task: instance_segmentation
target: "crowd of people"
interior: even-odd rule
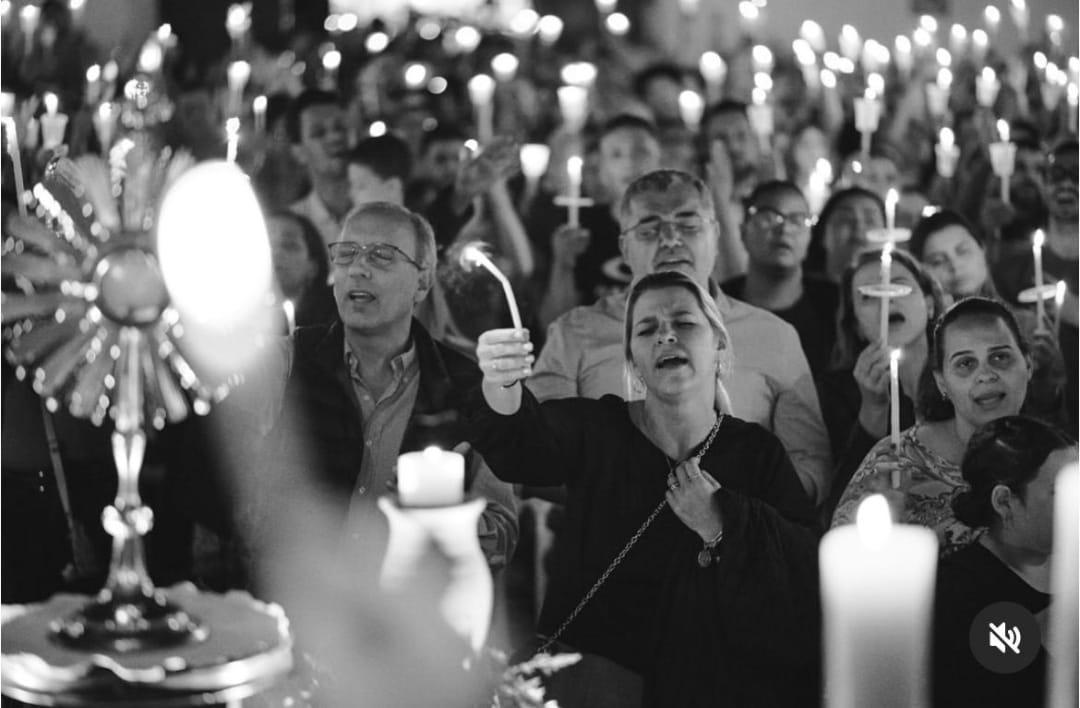
[[[994,675],[973,662],[967,644],[970,619],[989,603],[1008,599],[1038,614],[1048,606],[1053,477],[1076,453],[1080,223],[1075,105],[1048,99],[1032,51],[1072,69],[1075,62],[1050,37],[1033,39],[1015,54],[958,52],[944,114],[927,105],[939,55],[926,51],[910,69],[886,68],[881,121],[870,142],[859,143],[850,96],[862,95],[866,70],[856,64],[833,88],[807,83],[791,53],[774,46],[771,131],[762,131],[747,43],[730,56],[727,80],[696,121],[680,112],[680,91],[708,93],[704,77],[622,37],[606,36],[571,57],[567,46],[532,44],[513,79],[500,78],[491,101],[495,134],[480,141],[465,79],[514,43],[493,31],[465,54],[420,39],[420,19],[380,48],[339,42],[350,53],[340,72],[319,71],[321,48],[301,38],[285,62],[243,42],[196,80],[177,76],[184,38],[146,75],[178,109],[157,127],[165,143],[205,160],[226,155],[220,85],[228,64],[245,58],[284,70],[254,79],[244,101],[266,92],[259,120],[246,108],[237,159],[263,205],[273,264],[273,308],[287,307],[280,335],[218,411],[155,434],[148,458],[147,496],[159,515],[150,543],[154,579],[273,593],[302,499],[320,503],[319,525],[332,529],[357,558],[386,544],[375,500],[393,488],[397,455],[432,445],[465,453],[467,490],[488,500],[477,535],[515,621],[586,658],[548,683],[561,705],[816,706],[822,694],[818,543],[825,528],[852,522],[861,500],[884,493],[898,521],[934,529],[940,550],[932,684],[937,705],[988,705],[1041,704],[1046,654],[1017,676]],[[5,361],[3,383],[3,602],[32,602],[64,589],[92,590],[103,578],[108,542],[95,520],[110,492],[108,432],[44,406]],[[4,91],[16,92],[20,119],[33,120],[43,91],[56,91],[71,118],[63,148],[69,156],[108,151],[81,86],[89,52],[62,3],[46,1],[31,44],[67,47],[63,67],[4,61]],[[521,502],[533,496],[555,502],[549,585],[532,625],[531,586],[512,579],[534,563],[514,550],[534,530],[519,522]],[[597,72],[584,127],[569,125],[559,112],[551,66],[570,58],[593,61]],[[512,284],[524,326],[515,328],[500,284],[459,264],[463,245],[481,240]],[[1007,192],[992,169],[989,148],[998,119],[1009,125],[1017,153]],[[18,219],[9,150],[4,163],[5,256],[15,252],[9,226]],[[1010,76],[991,103],[975,100],[975,78],[984,65]],[[522,176],[522,143],[543,143],[549,156],[542,176]],[[955,133],[959,156],[953,171],[935,161],[935,140],[946,125]],[[23,140],[27,185],[57,152]],[[1038,265],[1059,296],[1038,310],[1029,297]],[[581,205],[565,165],[574,156],[582,159]],[[888,257],[893,298],[873,295]],[[403,79],[417,65],[442,85]],[[32,276],[3,269],[5,291]],[[898,386],[891,390],[890,357],[899,349]],[[1031,249],[1036,228],[1046,236],[1038,260]],[[87,548],[74,549],[75,527],[89,538]],[[836,178],[816,183],[823,160]]]

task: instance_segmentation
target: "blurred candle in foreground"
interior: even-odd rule
[[[562,33],[564,27],[564,23],[557,15],[543,15],[539,20],[537,25],[541,43],[547,46],[552,46],[558,41]]]
[[[46,92],[42,100],[45,107],[45,113],[40,115],[43,149],[54,149],[63,143],[69,116],[63,113],[58,112],[59,104],[59,98],[55,93]]]
[[[820,213],[829,196],[829,190],[833,176],[832,165],[827,158],[822,157],[818,159],[808,181],[806,192],[807,200],[812,213],[816,215]]]
[[[971,34],[972,58],[973,62],[977,65],[985,61],[989,43],[989,37],[986,31],[982,29],[976,29]]]
[[[505,83],[514,79],[519,66],[519,61],[517,57],[512,54],[504,52],[493,57],[491,61],[491,67],[497,81]]]
[[[337,73],[342,60],[342,56],[339,50],[332,48],[322,54],[322,63],[323,71],[322,84],[325,90],[334,91],[337,87]]]
[[[854,98],[854,112],[855,126],[861,137],[861,151],[865,159],[869,159],[873,133],[877,130],[880,118],[880,104],[873,89],[867,88],[863,96]]]
[[[397,472],[397,488],[400,504],[404,506],[445,506],[462,503],[464,496],[464,458],[461,454],[442,450],[436,447],[429,447],[422,451],[405,453],[398,457]]]
[[[894,56],[897,68],[901,74],[906,77],[910,74],[913,66],[913,57],[911,40],[906,35],[899,35],[895,38],[894,47]]]
[[[1038,229],[1033,233],[1032,244],[1034,279],[1034,285],[1036,293],[1037,331],[1041,329],[1045,331],[1045,307],[1043,294],[1044,284],[1042,251],[1045,240],[1045,234],[1042,229]]]
[[[1048,635],[1045,646],[1049,657],[1047,701],[1047,708],[1066,708],[1078,705],[1078,598],[1080,591],[1078,560],[1080,556],[1080,519],[1077,514],[1080,507],[1080,483],[1077,465],[1071,464],[1057,474],[1054,487],[1053,548],[1050,567],[1052,601],[1049,610]]]
[[[252,108],[255,132],[260,135],[265,133],[266,129],[267,96],[263,95],[257,95],[252,102]]]
[[[856,28],[852,25],[848,24],[843,24],[839,37],[839,48],[842,56],[852,61],[858,60],[860,56],[862,47],[862,40]]]
[[[826,533],[819,546],[820,571],[824,626],[825,670],[826,708],[906,708],[929,705],[930,642],[931,618],[939,543],[932,529],[890,522],[888,501],[881,495],[871,495],[858,508],[856,523],[836,528]]]
[[[530,189],[535,190],[540,180],[546,172],[550,159],[550,149],[548,145],[540,143],[524,144],[520,149],[519,156],[523,173]]]
[[[980,106],[985,108],[989,108],[993,107],[1000,89],[1000,83],[994,69],[990,67],[984,67],[975,80],[976,96],[977,101]]]

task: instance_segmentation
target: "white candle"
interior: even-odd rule
[[[913,56],[911,40],[907,36],[899,35],[895,39],[894,46],[895,50],[894,55],[897,67],[900,72],[903,76],[909,75],[913,66]]]
[[[976,65],[984,62],[989,44],[989,35],[982,29],[976,29],[971,34],[972,56],[973,61]]]
[[[996,37],[1001,19],[1001,14],[999,9],[995,6],[991,5],[987,5],[984,10],[983,16],[987,33],[991,36]]]
[[[558,102],[564,125],[569,132],[578,133],[585,126],[588,95],[588,91],[584,87],[568,85],[557,88]]]
[[[1052,601],[1049,610],[1050,615],[1046,648],[1049,657],[1047,703],[1048,708],[1064,708],[1077,705],[1078,689],[1078,596],[1080,592],[1078,585],[1080,549],[1080,521],[1077,516],[1080,505],[1080,487],[1077,467],[1074,463],[1057,474],[1054,490],[1053,549],[1050,568]]]
[[[824,536],[819,547],[820,571],[824,622],[826,707],[831,708],[890,708],[928,705],[929,644],[938,541],[933,531],[925,527],[890,523],[888,503],[880,494],[867,498],[859,507],[856,524],[833,529]]]
[[[678,99],[681,118],[688,129],[692,132],[697,132],[704,112],[704,101],[698,92],[691,90],[685,90],[679,93]]]
[[[337,90],[337,73],[342,60],[342,54],[336,49],[331,49],[322,55],[322,63],[323,69],[322,86],[325,90],[332,91]]]
[[[1044,331],[1045,311],[1044,299],[1042,294],[1044,282],[1042,263],[1042,250],[1045,239],[1045,234],[1042,229],[1038,229],[1034,232],[1032,246],[1034,270],[1034,282],[1036,293],[1037,323],[1036,329]]]
[[[227,81],[230,95],[228,111],[230,116],[238,116],[241,110],[243,93],[251,74],[251,65],[245,61],[234,61],[229,64],[227,71]]]
[[[768,152],[770,148],[770,139],[774,131],[774,119],[772,106],[768,104],[768,91],[760,86],[752,89],[752,102],[747,108],[749,121],[761,144],[763,150]]]
[[[118,64],[115,60],[111,60],[102,67],[101,76],[103,83],[102,98],[107,101],[112,100],[115,94],[116,86],[119,70]]]
[[[1028,31],[1029,19],[1029,12],[1027,7],[1026,0],[1010,0],[1010,15],[1021,39],[1026,41]]]
[[[227,143],[227,153],[226,160],[231,163],[235,163],[237,158],[240,127],[240,120],[236,117],[232,117],[226,120],[225,128]]]
[[[984,67],[981,72],[976,78],[976,97],[979,105],[986,108],[991,108],[994,104],[1000,89],[1000,83],[993,68],[989,67]]]
[[[68,121],[68,115],[58,112],[59,100],[56,94],[47,91],[42,99],[47,112],[40,117],[41,123],[43,147],[47,149],[52,149],[62,145]]]
[[[709,102],[717,102],[722,98],[724,82],[727,74],[726,62],[719,54],[713,51],[705,51],[699,59],[699,70],[705,82]]]
[[[570,200],[568,204],[568,224],[573,227],[579,227],[579,202],[581,193],[583,162],[582,157],[575,155],[571,155],[567,160],[568,191]]]
[[[813,214],[818,215],[829,197],[829,190],[833,177],[832,165],[827,158],[822,157],[818,159],[808,181],[806,192],[807,200]]]
[[[524,144],[520,150],[519,155],[523,173],[528,183],[535,185],[546,172],[550,158],[550,147],[540,143]]]
[[[555,15],[548,14],[541,17],[537,25],[541,42],[546,46],[552,46],[557,42],[560,37],[564,27],[563,21]]]
[[[151,38],[141,48],[137,63],[138,71],[149,74],[157,73],[161,69],[164,58],[164,52],[162,46],[155,38]]]
[[[22,171],[20,150],[15,121],[8,113],[5,107],[5,113],[1,118],[6,136],[7,149],[11,158],[15,185],[17,206],[19,214],[23,217],[27,217],[27,209],[25,201],[25,188]],[[4,94],[11,97],[13,102],[14,94]]]
[[[861,149],[865,158],[869,157],[873,132],[877,130],[880,118],[880,104],[873,89],[867,88],[863,96],[854,98],[855,127],[861,136]]]
[[[282,303],[282,308],[286,321],[287,329],[287,333],[291,336],[294,332],[296,328],[295,311],[295,305],[291,299],[285,299]]]
[[[948,107],[948,88],[943,88],[940,81],[932,83],[927,83],[925,87],[928,112],[935,118],[942,118],[946,114]],[[939,72],[939,79],[943,78]],[[941,71],[948,71],[946,68]]]
[[[226,30],[231,39],[234,49],[238,48],[251,25],[250,13],[247,5],[238,3],[229,6],[227,11],[226,20]]]
[[[93,122],[95,130],[101,150],[101,155],[107,155],[112,145],[112,140],[114,135],[118,113],[113,103],[109,102],[102,102],[93,115]]]
[[[491,61],[491,66],[497,80],[504,83],[511,81],[515,76],[519,66],[519,61],[517,57],[512,54],[504,52],[493,57]]]
[[[465,245],[461,253],[461,261],[463,266],[470,268],[475,265],[481,266],[494,276],[501,284],[510,313],[514,328],[522,329],[522,322],[517,304],[509,280],[487,256],[481,248],[482,243],[474,242]]]
[[[842,25],[839,37],[839,46],[841,55],[850,60],[855,61],[859,58],[862,47],[862,40],[858,32],[855,27],[849,24]]]
[[[808,42],[815,52],[820,53],[825,52],[827,44],[824,32],[820,24],[812,20],[808,19],[801,22],[799,33],[801,38]]]
[[[86,80],[85,101],[88,106],[92,106],[96,104],[100,98],[101,88],[101,67],[97,64],[92,64],[86,71]]]
[[[889,234],[890,241],[892,240],[895,229],[895,222],[896,210],[899,200],[899,191],[895,188],[889,188],[886,194],[885,204],[886,210],[886,228]]]
[[[472,77],[468,83],[468,93],[475,112],[477,123],[477,138],[481,144],[489,143],[494,136],[493,111],[492,101],[495,88],[495,80],[487,74],[479,74]]]
[[[259,95],[254,98],[252,102],[252,107],[254,122],[254,129],[257,134],[263,134],[266,130],[266,114],[268,98],[264,95]]]
[[[1059,280],[1055,286],[1055,293],[1054,297],[1055,305],[1054,332],[1060,337],[1060,333],[1062,309],[1067,291],[1067,283],[1063,280]]]
[[[1009,179],[1013,173],[1015,165],[1016,146],[1009,141],[1010,136],[1009,125],[1005,120],[997,120],[997,127],[1000,140],[989,145],[992,170],[1000,179],[1001,185],[1001,199],[1004,203],[1009,204]]]
[[[943,127],[939,132],[939,139],[935,149],[937,171],[942,177],[949,178],[954,176],[960,153],[959,149],[955,144],[955,138],[954,131],[948,127]]]
[[[397,489],[401,506],[447,506],[461,503],[464,498],[464,458],[460,453],[444,451],[436,447],[429,447],[422,451],[406,453],[399,456],[397,466]]]
[[[879,339],[883,347],[888,345],[889,309],[889,293],[891,286],[891,265],[893,244],[890,239],[883,248],[880,261],[881,291],[879,334]]]
[[[889,351],[890,389],[890,442],[894,453],[899,450],[900,442],[900,424],[899,401],[900,396],[898,372],[898,367],[901,351],[898,347]],[[893,488],[899,488],[898,470],[894,470],[892,484]]]

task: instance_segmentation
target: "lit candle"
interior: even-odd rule
[[[759,72],[770,73],[774,66],[774,59],[773,54],[769,48],[765,45],[754,45],[751,51],[751,57],[754,72]]]
[[[520,149],[519,154],[522,172],[526,179],[526,187],[523,199],[523,206],[520,210],[523,214],[531,204],[537,193],[541,179],[546,172],[550,159],[550,149],[548,145],[539,143],[524,144]]]
[[[752,103],[747,107],[749,122],[757,135],[764,151],[768,152],[770,148],[770,139],[774,130],[774,118],[772,108],[768,103],[768,91],[759,85],[752,90]]]
[[[460,504],[464,498],[464,458],[461,454],[442,450],[436,447],[429,447],[422,451],[405,453],[398,457],[397,468],[397,488],[399,501],[402,506],[428,507]]]
[[[286,320],[287,332],[290,336],[294,333],[296,328],[295,309],[295,305],[291,299],[285,299],[282,303],[282,309]]]
[[[104,85],[102,91],[102,96],[103,100],[110,101],[115,96],[116,86],[119,70],[118,64],[115,60],[111,60],[102,67],[101,76]]]
[[[588,91],[584,87],[567,85],[557,88],[558,102],[564,125],[569,132],[578,134],[585,125],[588,96]]]
[[[88,106],[94,106],[99,101],[101,92],[101,67],[97,64],[92,64],[86,71],[86,80],[85,101]]]
[[[33,4],[26,4],[20,11],[19,15],[21,32],[25,36],[26,50],[28,54],[32,46],[32,38],[38,26],[40,18],[40,8]]]
[[[519,61],[517,57],[512,54],[503,52],[497,55],[491,59],[491,66],[497,80],[504,83],[513,80],[519,67]]]
[[[984,67],[981,72],[976,78],[976,97],[979,105],[986,108],[991,108],[994,104],[1000,89],[1000,83],[994,69],[990,67]]]
[[[467,25],[462,25],[453,35],[456,42],[461,51],[467,54],[473,52],[478,46],[482,38],[481,33],[474,27]]]
[[[740,16],[740,24],[744,33],[751,37],[756,36],[758,26],[760,22],[760,11],[757,5],[749,0],[741,0],[738,5],[738,9]]]
[[[891,282],[891,269],[893,242],[888,240],[883,247],[880,262],[881,287],[880,304],[879,340],[884,348],[888,345],[889,309]]]
[[[1067,283],[1063,280],[1059,280],[1056,284],[1054,297],[1055,305],[1054,332],[1060,337],[1061,318],[1064,302],[1067,292]]]
[[[323,74],[321,83],[324,89],[330,91],[336,90],[337,86],[337,73],[342,60],[342,54],[336,49],[330,49],[322,54],[322,60]]]
[[[226,160],[231,163],[235,163],[237,158],[240,127],[240,120],[236,117],[231,117],[226,120],[225,127],[227,143],[227,151]]]
[[[1048,637],[1045,645],[1049,659],[1048,676],[1047,707],[1058,708],[1077,705],[1078,663],[1078,598],[1080,591],[1078,560],[1080,556],[1080,520],[1078,516],[1080,489],[1077,465],[1071,464],[1057,474],[1054,486],[1053,547],[1050,565],[1051,596],[1053,600],[1049,608]]]
[[[1010,0],[1010,15],[1017,30],[1018,34],[1023,42],[1027,39],[1029,20],[1029,11],[1027,7],[1026,0]]]
[[[109,102],[102,102],[93,115],[93,123],[100,147],[102,155],[107,155],[112,145],[118,113],[113,103]]]
[[[983,15],[986,31],[990,37],[996,38],[1001,20],[1001,14],[999,9],[995,6],[991,5],[986,5]]]
[[[581,193],[583,162],[582,157],[575,155],[571,155],[567,160],[567,165],[568,187],[570,202],[568,205],[568,224],[573,227],[579,227],[579,201]]]
[[[240,113],[243,100],[243,93],[251,74],[251,65],[246,61],[234,61],[229,64],[227,71],[227,80],[229,91],[229,100],[228,115],[237,117]]]
[[[949,81],[951,84],[951,72],[947,69],[940,69],[937,82],[927,83],[925,87],[928,111],[933,118],[941,118],[945,116],[948,108],[948,86],[943,87],[943,83],[944,77],[941,72],[948,72]]]
[[[899,402],[900,396],[898,372],[898,368],[901,351],[898,347],[889,351],[890,389],[890,441],[894,453],[899,452],[900,440],[900,423]],[[892,488],[899,488],[899,470],[893,470]]]
[[[950,29],[950,51],[954,54],[959,56],[966,51],[968,39],[968,33],[966,27],[960,24],[954,23]]]
[[[1045,239],[1045,232],[1041,229],[1037,229],[1034,233],[1032,241],[1032,247],[1034,271],[1034,283],[1036,294],[1037,322],[1036,331],[1045,331],[1044,322],[1046,318],[1043,292],[1044,288],[1044,282],[1042,260],[1042,251]]]
[[[1076,135],[1078,131],[1078,123],[1080,123],[1080,86],[1074,81],[1068,84],[1066,93],[1068,108],[1068,132],[1073,135]]]
[[[560,72],[560,77],[564,83],[574,86],[579,86],[589,90],[594,85],[597,77],[597,70],[595,65],[589,62],[572,62],[565,65]]]
[[[707,94],[709,102],[717,102],[722,98],[724,82],[727,74],[727,67],[725,62],[719,54],[713,51],[707,51],[701,54],[699,62],[699,70],[705,82]]]
[[[894,240],[893,236],[896,229],[895,224],[896,209],[899,201],[899,191],[895,188],[888,188],[886,195],[885,203],[886,211],[886,228],[889,234],[890,240]]]
[[[858,509],[856,523],[831,530],[822,538],[819,548],[825,647],[825,692],[827,708],[860,708],[868,706],[924,706],[929,704],[928,688],[931,618],[938,551],[938,541],[932,530],[919,526],[890,523],[888,502],[878,494],[865,499]]]
[[[812,20],[808,19],[801,22],[799,34],[801,38],[808,42],[812,48],[817,53],[825,52],[827,44],[825,34],[820,24]]]
[[[867,88],[863,96],[854,98],[855,126],[861,137],[861,149],[865,159],[869,158],[873,133],[877,130],[880,118],[880,104],[873,90]]]
[[[813,214],[819,214],[828,198],[833,175],[832,165],[827,158],[822,157],[817,160],[814,170],[810,173],[806,191],[807,200]]]
[[[686,126],[690,131],[695,133],[698,131],[704,111],[704,102],[700,94],[692,90],[683,90],[678,96],[680,114],[683,121]]]
[[[973,62],[977,65],[985,61],[989,43],[989,36],[985,30],[981,29],[976,29],[971,34],[972,56]]]
[[[251,25],[250,11],[251,5],[237,3],[229,6],[227,12],[225,25],[227,33],[230,37],[234,51],[239,51],[247,32]]]
[[[461,253],[461,262],[464,267],[469,268],[478,265],[482,267],[495,277],[501,285],[507,302],[514,328],[522,329],[522,322],[517,304],[509,281],[505,276],[483,251],[481,242],[472,242],[464,246]]]
[[[625,36],[630,31],[630,20],[624,13],[616,12],[607,16],[604,21],[605,29],[614,36],[619,37]]]
[[[428,82],[429,74],[427,67],[423,63],[417,62],[406,64],[403,74],[404,81],[407,88],[411,90],[419,90]]]
[[[992,170],[999,177],[1001,185],[1000,197],[1004,203],[1009,204],[1009,183],[1015,167],[1016,146],[1010,142],[1010,133],[1008,121],[998,120],[996,124],[1000,140],[989,145]]]
[[[254,122],[254,128],[256,133],[262,135],[266,130],[266,114],[268,98],[264,95],[259,95],[254,98],[252,102],[252,107]]]
[[[537,25],[541,42],[546,46],[553,46],[559,39],[564,27],[563,21],[555,15],[548,14],[541,17]]]
[[[162,48],[155,38],[150,38],[143,46],[140,51],[137,63],[138,71],[148,74],[153,74],[161,70],[164,58],[164,53]]]
[[[489,143],[494,136],[492,100],[495,88],[495,80],[487,74],[479,74],[472,77],[468,83],[468,93],[475,112],[477,123],[477,137],[481,144]]]
[[[954,131],[948,127],[943,127],[939,132],[939,139],[935,149],[937,171],[942,177],[949,178],[954,176],[960,153],[959,149],[955,144],[955,138]]]
[[[908,76],[911,72],[913,65],[913,56],[911,40],[907,36],[899,35],[895,38],[894,47],[894,56],[897,68],[904,77]]]
[[[45,92],[43,100],[46,111],[40,118],[41,123],[43,147],[47,149],[52,149],[60,146],[63,142],[68,120],[67,114],[58,112],[59,98],[55,93]]]
[[[27,217],[27,210],[25,200],[25,188],[22,171],[20,149],[15,120],[11,114],[14,104],[14,94],[4,93],[2,121],[6,138],[6,144],[12,164],[18,211],[21,216]]]
[[[855,27],[849,24],[843,24],[839,37],[839,46],[841,55],[852,61],[856,61],[860,56],[862,45],[862,40],[858,32]]]
[[[1062,34],[1064,30],[1064,21],[1060,15],[1052,14],[1046,15],[1046,31],[1052,45],[1056,47],[1060,47],[1062,40]]]

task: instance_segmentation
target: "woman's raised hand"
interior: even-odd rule
[[[667,477],[668,488],[666,497],[671,508],[682,522],[707,542],[713,539],[724,529],[718,505],[714,504],[712,497],[721,486],[709,473],[701,469],[695,458],[690,458],[677,466]]]
[[[860,407],[858,417],[859,423],[873,437],[883,437],[888,431],[889,401],[889,350],[876,340],[865,347],[856,361],[853,371],[853,376],[859,388],[860,394]]]
[[[515,384],[532,374],[532,365],[535,360],[528,330],[508,328],[489,330],[480,335],[476,349],[477,361],[483,375],[483,392],[489,406],[497,412],[506,415],[514,414],[520,406],[521,388]]]

